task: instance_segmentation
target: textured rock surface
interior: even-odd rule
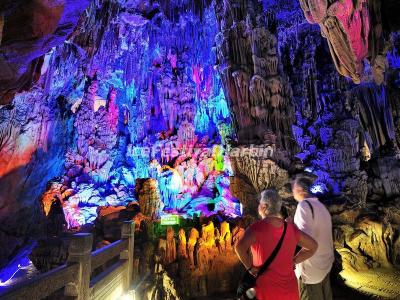
[[[283,69],[288,76],[292,84],[293,94],[296,106],[296,123],[293,128],[294,136],[301,150],[296,156],[304,163],[308,170],[318,176],[319,191],[329,191],[337,194],[343,192],[356,202],[364,203],[368,194],[371,198],[378,199],[371,194],[385,194],[377,191],[382,184],[372,176],[372,165],[375,158],[381,156],[395,157],[398,147],[395,140],[395,130],[397,120],[392,115],[396,116],[395,101],[396,95],[391,90],[395,87],[389,88],[369,83],[363,83],[356,87],[336,75],[336,71],[326,58],[329,50],[323,40],[318,33],[318,29],[303,23],[294,30],[288,22],[283,22],[277,33],[280,42],[280,53],[282,53]],[[303,48],[304,43],[312,46]],[[372,192],[374,185],[377,192]]]
[[[393,2],[389,2],[377,0],[373,1],[328,1],[300,0],[300,5],[308,22],[313,24],[318,23],[321,29],[321,35],[327,39],[332,59],[338,72],[343,75],[352,79],[355,84],[364,81],[365,75],[369,71],[364,71],[364,65],[368,58],[372,71],[372,75],[376,84],[381,85],[385,80],[385,74],[388,66],[386,58],[387,46],[387,38],[390,32],[398,30],[398,27],[393,23],[392,14],[388,9],[394,11],[400,7]]]
[[[398,217],[398,209],[389,204],[375,208],[379,213],[364,212],[357,209],[351,213],[345,210],[339,213],[333,211],[333,219],[336,224],[335,229],[335,247],[341,258],[341,270],[340,274],[350,287],[358,285],[363,292],[390,298],[396,297],[400,291],[397,286],[392,284],[398,274],[396,271],[399,265],[399,248],[396,246],[399,242],[398,236],[400,228]],[[371,281],[370,276],[375,273],[376,281]]]
[[[13,106],[3,106],[0,110],[1,125],[0,164],[1,175],[0,194],[0,201],[1,205],[0,220],[2,225],[0,230],[1,244],[8,244],[8,247],[1,247],[0,261],[2,261],[22,245],[30,235],[38,234],[40,229],[39,225],[43,216],[42,210],[38,201],[39,196],[45,189],[47,181],[59,175],[62,169],[65,152],[71,136],[71,128],[68,120],[62,118],[60,112],[63,108],[58,105],[54,98],[48,98],[44,96],[41,90],[35,90],[28,93],[24,93],[15,98]]]
[[[261,148],[255,148],[256,151],[252,152],[253,149],[246,147],[241,147],[237,149],[232,149],[231,154],[231,161],[235,176],[231,181],[233,194],[238,197],[238,198],[244,206],[246,212],[255,213],[257,209],[258,196],[261,191],[268,188],[273,188],[280,189],[289,181],[289,176],[288,171],[281,167],[270,157],[268,152],[264,155],[257,150],[262,150],[263,153],[268,147],[261,146]]]
[[[276,36],[268,27],[268,19],[262,15],[260,4],[255,1],[239,1],[231,7],[229,3],[222,1],[216,1],[215,8],[220,30],[216,37],[217,69],[221,75],[231,110],[234,116],[234,122],[237,132],[239,143],[244,144],[257,143],[276,144],[280,149],[292,152],[296,149],[291,138],[291,127],[294,115],[290,104],[291,96],[291,90],[289,85],[280,74],[279,68]]]
[[[343,75],[352,79],[354,83],[360,83],[363,75],[364,69],[363,60],[368,57],[376,71],[374,74],[375,81],[380,85],[383,81],[383,73],[386,65],[378,66],[380,63],[380,58],[379,54],[383,51],[382,44],[379,47],[382,31],[380,20],[381,16],[381,12],[379,8],[381,1],[359,1],[356,3],[350,0],[340,1],[313,1],[301,0],[300,4],[306,19],[310,23],[319,23],[322,36],[327,39],[332,59],[338,72]],[[373,44],[369,46],[369,41]],[[375,47],[379,49],[371,50]]]
[[[89,4],[88,0],[80,1],[49,1],[35,0],[28,3],[21,1],[6,1],[0,5],[0,11],[3,16],[0,44],[0,66],[2,70],[0,74],[0,104],[5,104],[10,103],[15,93],[24,90],[29,89],[33,81],[37,80],[40,75],[40,69],[43,63],[43,56],[52,48],[62,43],[73,31],[78,22],[80,16]]]
[[[155,218],[160,211],[162,211],[163,205],[158,192],[158,185],[156,179],[145,179],[143,180],[138,180],[136,184],[136,192],[138,195],[138,199],[142,214]]]
[[[232,247],[237,236],[231,234],[230,223],[226,222],[222,222],[219,226],[214,226],[214,222],[205,220],[201,227],[201,234],[195,227],[188,230],[181,228],[177,237],[174,237],[174,232],[171,226],[166,228],[166,239],[160,239],[157,243],[158,251],[147,254],[153,257],[153,262],[150,268],[154,274],[148,284],[143,284],[139,293],[145,299],[154,299],[156,293],[164,293],[166,299],[189,299],[193,297],[206,296],[211,297],[216,294],[227,293],[234,291],[237,285],[242,269]],[[187,240],[186,247],[188,256],[176,255],[175,250],[180,248],[183,237]],[[240,226],[235,225],[233,232],[234,234],[239,231]],[[158,281],[162,278],[167,276],[168,280],[163,283]],[[149,260],[144,257],[143,260]]]
[[[278,53],[276,21],[273,15],[263,13],[261,3],[254,1],[248,1],[242,0],[231,4],[224,1],[216,1],[214,6],[219,27],[219,33],[215,36],[217,61],[216,68],[221,76],[230,109],[234,117],[233,121],[237,135],[237,142],[230,152],[231,165],[235,175],[233,193],[239,197],[245,208],[246,212],[256,213],[256,197],[249,196],[269,187],[281,188],[288,182],[289,176],[288,170],[291,166],[297,146],[293,138],[292,126],[295,119],[292,102],[292,90],[282,70]],[[243,194],[243,190],[249,191],[251,195]]]

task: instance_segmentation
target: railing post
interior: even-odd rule
[[[89,290],[91,271],[91,252],[92,248],[93,238],[92,234],[88,233],[80,233],[74,235],[71,240],[69,246],[67,264],[79,264],[79,270],[76,276],[76,281],[68,284],[65,288],[64,293],[66,296],[70,296],[77,300],[89,300],[90,296],[90,288]]]
[[[124,240],[128,239],[128,249],[121,253],[120,259],[126,259],[127,261],[127,274],[125,284],[125,288],[128,289],[131,287],[133,279],[134,254],[134,228],[135,230],[134,223],[131,221],[127,221],[123,223],[122,227],[122,231],[121,238]]]

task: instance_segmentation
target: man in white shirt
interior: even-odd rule
[[[293,183],[292,188],[294,198],[298,203],[294,218],[294,222],[300,230],[308,234],[318,242],[318,249],[312,257],[296,266],[296,275],[299,280],[301,300],[332,300],[332,293],[329,276],[334,259],[334,251],[332,233],[332,223],[330,213],[322,203],[317,198],[310,195],[310,189],[313,181],[306,177],[297,177]]]

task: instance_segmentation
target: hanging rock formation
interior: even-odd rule
[[[217,69],[221,75],[228,100],[234,119],[239,144],[262,143],[274,143],[281,149],[291,152],[295,150],[291,134],[291,126],[294,119],[293,110],[290,104],[291,90],[287,82],[280,76],[276,41],[276,36],[268,30],[269,20],[262,16],[262,9],[257,1],[240,0],[229,3],[225,1],[216,1],[215,8],[220,29],[216,37]]]
[[[230,155],[235,176],[244,180],[234,182],[242,186],[245,181],[251,184],[256,193],[268,187],[281,187],[289,180],[287,171],[297,147],[292,134],[292,126],[294,122],[294,112],[292,102],[292,92],[289,84],[281,73],[277,47],[277,39],[274,31],[274,18],[269,15],[264,15],[261,4],[257,1],[238,0],[233,2],[215,1],[215,9],[220,31],[215,38],[217,62],[216,68],[219,72],[224,85],[225,92],[233,117],[237,138],[238,147],[232,149]],[[244,203],[246,209],[253,206],[254,199],[239,198]],[[240,192],[241,188],[232,186],[233,190]],[[240,197],[240,193],[234,195]]]
[[[364,65],[368,59],[371,66],[374,81],[379,85],[385,81],[384,73],[386,72],[388,65],[386,60],[387,44],[385,40],[388,33],[395,29],[388,24],[392,21],[390,17],[391,13],[386,10],[389,7],[394,10],[399,7],[393,3],[385,4],[384,1],[376,0],[370,1],[366,0],[358,1],[346,0],[342,1],[312,0],[299,0],[300,4],[307,21],[312,24],[319,24],[322,36],[326,38],[328,43],[332,59],[338,72],[342,75],[351,78],[353,82],[357,84],[361,83],[365,74],[364,69]]]

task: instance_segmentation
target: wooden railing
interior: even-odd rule
[[[0,295],[0,300],[34,300],[50,297],[64,288],[63,294],[65,298],[78,300],[101,299],[116,299],[130,288],[133,280],[133,269],[134,263],[133,259],[134,245],[134,224],[131,222],[124,222],[122,228],[122,235],[120,240],[98,250],[91,252],[93,241],[93,236],[88,233],[83,233],[74,235],[71,240],[69,246],[69,251],[67,263],[46,273],[38,275],[33,278],[19,283],[4,292]]]

